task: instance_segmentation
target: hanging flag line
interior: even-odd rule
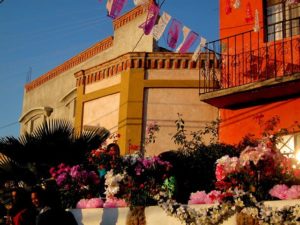
[[[186,53],[197,40],[200,42],[197,47],[192,58],[195,62],[198,59],[201,49],[205,47],[206,43],[206,39],[202,37],[199,38],[199,36],[196,32],[192,31],[187,27],[182,24],[182,23],[171,16],[167,13],[163,12],[159,19],[157,25],[156,22],[160,12],[160,7],[155,1],[151,1],[149,5],[149,0],[133,0],[133,3],[137,6],[141,5],[148,8],[148,13],[145,22],[138,26],[143,30],[145,35],[152,34],[155,40],[159,40],[162,36],[166,29],[169,23],[170,23],[167,35],[167,43],[169,47],[180,53]],[[128,0],[107,0],[106,6],[107,12],[107,16],[113,19],[115,19],[119,16],[127,1]],[[181,32],[184,38],[178,46],[178,43]]]

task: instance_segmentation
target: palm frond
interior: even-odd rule
[[[21,182],[20,181],[24,182],[28,184],[33,184],[36,180],[34,174],[26,167],[24,167],[12,159],[0,153],[0,170],[1,184],[3,181],[3,183],[7,181],[13,180],[17,182]]]
[[[33,171],[36,176],[45,178],[49,176],[48,171],[51,166],[55,166],[63,162],[71,165],[84,163],[86,159],[86,154],[91,150],[96,148],[107,139],[109,135],[109,131],[104,128],[100,128],[84,131],[80,134],[76,134],[71,122],[67,120],[57,119],[51,119],[44,122],[31,133],[26,133],[17,139],[13,137],[0,138],[0,153],[2,153],[13,161],[18,163],[21,167],[26,167],[31,171]]]

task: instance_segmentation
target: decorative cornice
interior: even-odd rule
[[[28,92],[41,85],[57,76],[66,71],[89,59],[99,53],[109,48],[113,45],[113,37],[111,36],[99,42],[87,49],[75,56],[53,69],[46,73],[29,83],[25,85],[26,92]]]
[[[141,69],[164,70],[162,69],[171,70],[179,69],[181,70],[198,69],[205,66],[205,62],[207,61],[207,53],[202,53],[199,58],[196,62],[192,60],[192,53],[187,53],[183,54],[181,53],[159,52],[150,53],[140,52],[130,52],[132,53],[127,53],[116,58],[86,70],[75,73],[75,77],[77,80],[76,85],[78,86],[91,84],[104,79],[111,77],[128,69]],[[213,56],[211,53],[211,58],[213,61]],[[217,66],[216,62],[214,65]]]
[[[121,27],[133,20],[139,16],[143,14],[148,11],[147,7],[139,6],[121,16],[113,21],[113,26],[115,31],[116,30]]]
[[[39,107],[33,108],[26,112],[20,117],[19,121],[20,123],[25,122],[26,122],[31,118],[36,115],[44,114],[45,116],[49,117],[53,111],[53,108],[48,106],[44,106],[46,107]]]

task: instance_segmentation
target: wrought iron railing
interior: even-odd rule
[[[300,19],[296,18],[297,23],[293,22],[294,26],[283,32],[282,30],[278,30],[273,34],[274,40],[265,42],[262,28],[259,32],[250,31],[242,33],[207,43],[206,47],[206,51],[214,54],[214,61],[218,62],[217,68],[208,66],[209,62],[205,63],[205,71],[200,79],[204,80],[204,88],[200,89],[200,93],[206,93],[217,90],[240,86],[283,76],[291,76],[296,73],[300,73]],[[288,31],[292,32],[284,38],[279,39],[279,33],[287,33]]]

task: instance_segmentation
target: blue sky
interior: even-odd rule
[[[46,0],[48,1],[34,0],[19,1],[13,0],[5,0],[0,5],[0,105],[0,137],[14,135],[12,136],[19,137],[19,126],[18,121],[21,115],[24,86],[28,78],[35,79],[48,71],[101,40],[113,34],[112,25],[112,20],[106,16],[105,0]],[[219,31],[219,0],[213,0],[207,1],[201,0],[165,0],[160,12],[165,11],[188,27],[193,31],[210,41],[218,39]],[[132,0],[128,0],[124,12],[128,11],[134,7]],[[165,43],[161,42],[162,47],[167,47]]]

